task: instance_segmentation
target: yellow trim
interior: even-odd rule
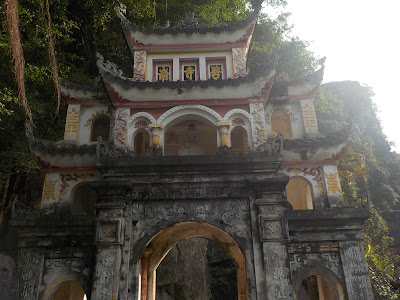
[[[142,50],[146,52],[146,56],[145,69],[145,81],[149,80],[147,79],[148,77],[148,54],[146,50]]]
[[[160,52],[148,53],[148,50],[146,51],[150,56],[151,55],[172,55],[170,54],[176,55],[187,54],[204,53],[228,53],[233,50],[217,51],[209,51],[193,52]]]
[[[161,123],[155,123],[153,124],[152,124],[147,125],[151,128],[161,128],[162,129],[163,128],[163,124]]]

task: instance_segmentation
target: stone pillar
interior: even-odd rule
[[[350,300],[369,300],[374,299],[372,291],[371,286],[367,264],[365,258],[364,249],[363,245],[361,241],[348,241],[344,242],[339,242],[340,252],[343,268],[346,285],[347,293]]]
[[[141,279],[140,284],[141,294],[140,299],[143,300],[147,300],[148,280],[148,267],[149,257],[153,252],[152,248],[148,248],[144,250],[141,260],[141,273],[140,271]],[[155,290],[155,285],[154,287],[153,285],[151,290]]]
[[[176,81],[180,80],[180,74],[181,70],[180,69],[179,58],[175,57],[174,59],[173,57],[173,63],[171,73],[172,71],[172,81]]]
[[[200,57],[199,60],[199,68],[200,74],[199,72],[200,77],[200,80],[207,80],[207,68],[206,61],[205,57]]]
[[[302,99],[304,100],[300,100],[301,110],[302,108],[302,114],[305,131],[305,137],[315,137],[319,135],[318,126],[314,107],[313,103],[313,99]]]
[[[225,146],[229,146],[229,142],[228,135],[230,126],[230,122],[217,122],[217,125],[220,133],[221,147]]]
[[[340,181],[338,174],[337,166],[335,165],[325,165],[322,167],[324,182],[325,180],[325,186],[328,199],[329,207],[333,208],[338,207],[340,207],[342,202],[343,202],[343,197],[341,188]]]
[[[44,257],[42,249],[27,248],[23,247],[20,251],[20,255],[18,267],[19,289],[19,297],[16,299],[25,300],[37,300],[39,296],[39,289],[42,277],[43,268],[44,262]]]
[[[78,142],[78,137],[79,121],[81,105],[68,105],[65,128],[64,139],[65,140]]]
[[[292,288],[290,281],[290,275],[287,263],[287,249],[288,227],[286,219],[284,217],[285,206],[286,201],[282,194],[265,194],[257,197],[256,202],[259,212],[259,228],[260,238],[262,245],[266,287],[266,299],[271,300],[287,299],[292,299],[293,295]]]
[[[149,127],[151,131],[152,137],[152,145],[158,148],[161,146],[160,143],[160,137],[162,132],[163,126],[164,125],[160,124],[156,123],[158,124],[150,124]]]
[[[125,208],[124,197],[128,187],[104,187],[97,188],[99,203],[97,204],[98,214],[96,229],[96,243],[97,247],[95,273],[94,274],[91,300],[102,300],[119,299],[119,294],[121,274],[120,275],[121,267],[122,248],[124,241],[125,222],[124,215]]]
[[[146,79],[146,58],[147,54],[146,50],[136,50],[134,53],[134,60],[133,75],[133,79],[136,81],[145,81]]]
[[[122,107],[118,107],[116,110],[116,117],[114,129],[114,145],[118,147],[122,147],[125,148],[127,147],[128,139],[128,122],[130,115],[130,109],[128,108]]]

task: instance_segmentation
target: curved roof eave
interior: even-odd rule
[[[266,64],[257,71],[250,72],[247,76],[224,80],[217,81],[213,80],[200,81],[179,81],[151,82],[135,81],[131,78],[124,77],[119,70],[115,68],[115,65],[105,62],[100,54],[97,63],[100,73],[105,83],[111,99],[116,99],[135,102],[141,101],[156,100],[166,101],[171,100],[191,100],[223,98],[228,99],[267,97],[275,75],[275,71],[279,58],[275,52]]]
[[[211,45],[236,44],[241,44],[245,45],[249,43],[254,30],[258,15],[258,11],[256,11],[248,18],[231,25],[211,26],[213,27],[201,26],[185,26],[163,27],[146,28],[137,26],[128,20],[121,12],[117,11],[117,14],[120,19],[124,33],[131,50],[158,47],[160,48],[169,46],[184,45]]]
[[[323,80],[325,66],[322,62],[320,69],[311,74],[299,79],[291,81],[276,81],[271,91],[270,99],[274,100],[280,100],[300,98],[314,98]]]

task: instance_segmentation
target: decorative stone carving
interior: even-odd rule
[[[55,189],[56,189],[56,185],[58,180],[57,179],[55,180],[46,180],[44,184],[42,197],[42,201],[51,200],[56,200]]]
[[[359,300],[366,300],[373,299],[369,278],[369,274],[366,262],[365,261],[364,250],[361,242],[341,242],[340,245],[341,255],[347,287],[350,299]]]
[[[242,127],[245,126],[245,122],[242,118],[238,118],[238,117],[232,120],[232,126],[234,127],[238,126]]]
[[[111,62],[107,60],[105,63],[104,58],[98,51],[96,55],[98,59],[96,64],[97,64],[100,73],[107,72],[111,73],[118,76],[123,76],[123,72],[116,64]]]
[[[126,147],[127,141],[128,128],[129,110],[128,108],[117,108],[116,114],[116,118],[114,130],[115,130],[114,139],[114,144],[117,146],[122,147]]]
[[[341,193],[342,191],[339,185],[340,185],[338,181],[339,180],[338,175],[337,171],[336,173],[325,173],[326,179],[327,177],[328,193]]]
[[[253,147],[256,148],[265,143],[266,141],[266,131],[265,124],[264,111],[263,104],[261,103],[250,103],[250,111],[255,121],[255,126],[251,129],[253,130],[252,134],[253,140]]]
[[[19,284],[20,290],[19,299],[24,300],[36,300],[38,297],[39,289],[39,285],[42,273],[43,267],[43,255],[33,249],[25,249],[21,255],[20,271],[19,280]]]
[[[87,180],[88,177],[94,177],[94,174],[92,173],[80,174],[72,173],[74,174],[68,174],[62,173],[61,176],[61,186],[59,194],[58,200],[61,201],[63,197],[67,194],[67,189],[69,186],[69,182],[72,181],[76,182],[77,183],[79,181],[83,181]]]
[[[99,221],[98,225],[97,226],[97,243],[106,244],[120,244],[122,240],[121,236],[122,232],[122,222],[119,220],[111,220],[107,221]]]
[[[242,48],[232,48],[233,65],[234,71],[234,77],[236,78],[241,76],[245,76],[247,74],[246,67],[246,56],[248,48],[244,47]]]
[[[133,75],[133,79],[137,81],[145,81],[145,68],[146,58],[147,52],[144,50],[136,50],[134,53],[134,60]]]
[[[123,157],[132,157],[137,156],[135,152],[133,152],[128,149],[124,149],[115,147],[113,144],[105,142],[99,142],[96,147],[97,155],[98,158],[108,157],[112,158]]]

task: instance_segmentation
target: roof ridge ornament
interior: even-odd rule
[[[118,66],[118,65],[108,60],[105,63],[104,59],[103,55],[102,55],[98,52],[97,51],[96,56],[98,59],[96,63],[99,69],[99,73],[101,74],[105,72],[107,72],[111,73],[120,77],[123,77],[123,72]]]

